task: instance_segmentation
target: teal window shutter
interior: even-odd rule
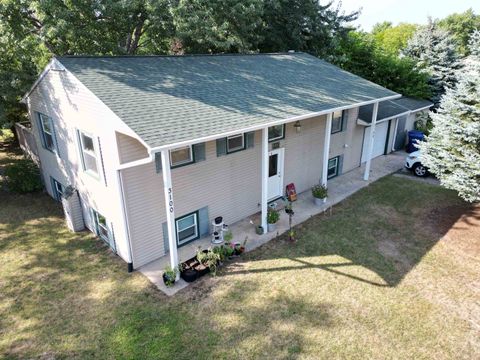
[[[226,155],[227,153],[227,143],[226,138],[221,138],[216,140],[216,145],[217,157],[220,156]]]
[[[338,165],[338,175],[342,174],[343,172],[343,162],[344,156],[343,154],[339,156]]]
[[[159,173],[162,171],[162,166],[161,155],[158,151],[156,154],[155,152],[155,160],[156,172]]]
[[[165,253],[167,253],[169,250],[169,246],[168,231],[167,222],[164,222],[162,225],[163,234],[164,248]]]
[[[195,144],[191,147],[193,148],[194,162],[198,162],[206,160],[206,149],[205,151],[206,144],[204,143],[197,143],[199,144]]]
[[[208,207],[208,206],[202,208],[198,210],[199,224],[199,230],[200,236],[205,236],[209,234],[210,230]]]
[[[252,148],[254,146],[255,136],[255,132],[253,131],[245,134],[246,149],[247,148]]]
[[[345,131],[347,129],[348,117],[348,111],[344,110],[342,112],[342,131]]]

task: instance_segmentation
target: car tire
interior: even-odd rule
[[[425,177],[429,175],[428,171],[426,167],[419,163],[416,163],[413,167],[413,172],[415,176],[420,177]]]

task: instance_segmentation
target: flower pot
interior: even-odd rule
[[[315,205],[320,206],[322,206],[325,202],[325,198],[314,198]]]
[[[275,232],[277,228],[277,224],[275,223],[271,223],[273,224],[268,223],[268,232]]]
[[[164,273],[162,276],[164,283],[167,287],[173,286],[175,282],[175,277],[176,276],[172,277]]]
[[[260,225],[259,224],[256,228],[256,233],[257,235],[261,235],[264,234],[264,230],[262,226]]]
[[[183,280],[189,283],[195,281],[198,277],[198,273],[196,270],[192,269],[187,269],[183,271],[182,271],[180,275]]]
[[[219,216],[220,217],[216,217],[214,220],[215,224],[217,224],[217,225],[222,223],[223,219],[223,217]]]

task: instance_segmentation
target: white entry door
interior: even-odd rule
[[[372,154],[372,158],[374,158],[384,154],[387,136],[388,128],[388,121],[377,124],[376,125],[373,150]],[[370,134],[371,128],[370,126],[365,129],[363,145],[362,156],[362,163],[367,161],[368,151],[368,145]]]
[[[277,198],[284,195],[283,186],[284,160],[284,148],[281,148],[270,151],[269,154],[268,181],[268,198],[269,200]]]

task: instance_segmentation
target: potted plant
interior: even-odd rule
[[[224,241],[227,242],[231,242],[231,241],[233,238],[233,234],[231,230],[227,230],[225,234],[224,235]]]
[[[326,200],[328,193],[327,189],[325,186],[321,185],[314,185],[312,188],[312,194],[314,198],[315,204],[319,206],[323,204]]]
[[[217,253],[209,249],[210,250],[205,250],[201,251],[200,248],[197,254],[197,258],[200,263],[204,266],[208,268],[211,273],[215,276],[216,274],[217,266],[220,260],[220,255]]]
[[[167,287],[172,287],[174,284],[176,280],[177,270],[176,268],[167,267],[164,271],[164,272],[162,276],[164,283]]]
[[[225,256],[226,258],[231,259],[235,253],[234,247],[233,247],[231,243],[227,242],[229,243],[226,243],[224,248]]]
[[[280,215],[278,211],[276,209],[270,208],[267,213],[267,219],[268,231],[271,232],[275,231],[276,229],[276,223],[278,222]]]

